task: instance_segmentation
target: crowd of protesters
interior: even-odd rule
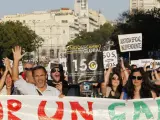
[[[19,62],[23,56],[22,54],[22,50],[20,46],[17,46],[12,50],[14,60],[12,68],[10,65],[10,61],[7,57],[3,59],[4,66],[0,66],[0,95],[32,95],[55,96],[59,96],[60,98],[66,96],[79,96],[96,97],[116,99],[125,99],[123,100],[131,99],[154,98],[159,97],[160,93],[160,67],[156,69],[156,64],[155,62],[150,66],[145,65],[144,67],[139,67],[139,68],[135,65],[130,65],[121,58],[120,62],[114,68],[110,67],[104,70],[104,82],[100,83],[90,83],[88,87],[92,87],[88,95],[87,91],[83,92],[84,88],[84,84],[76,85],[68,85],[67,78],[64,74],[63,67],[61,64],[55,64],[51,70],[50,75],[52,80],[48,80],[48,75],[45,67],[33,64],[34,63],[26,63],[23,65],[24,71],[20,73],[18,69]]]

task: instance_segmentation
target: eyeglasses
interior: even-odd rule
[[[132,80],[142,80],[142,76],[132,76],[132,78],[131,76]]]

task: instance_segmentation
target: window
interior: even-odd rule
[[[62,23],[68,23],[68,20],[62,20]]]
[[[50,58],[54,58],[54,50],[52,49],[50,49]]]
[[[47,53],[46,49],[42,49],[41,56],[46,56],[47,54]]]
[[[57,49],[57,59],[59,56],[59,49]]]
[[[78,22],[78,20],[76,19],[73,20],[76,22]]]
[[[87,27],[87,24],[83,24],[84,27]]]
[[[25,24],[25,22],[27,21],[23,20],[23,24]]]

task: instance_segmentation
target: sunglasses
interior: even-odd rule
[[[132,80],[142,80],[142,76],[132,76],[132,78],[131,76]]]
[[[118,80],[120,79],[116,79],[115,77],[112,77],[112,80]]]
[[[32,68],[23,68],[27,71],[30,71],[34,69]]]
[[[51,71],[52,73],[56,72],[60,72],[60,69],[58,68],[53,68]]]

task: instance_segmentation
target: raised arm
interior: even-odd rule
[[[109,78],[112,68],[110,66],[109,68],[106,72],[105,70],[104,78],[104,82],[102,83],[101,84],[101,91],[104,97],[105,95],[106,97],[107,87],[107,86],[109,82]]]
[[[5,63],[6,69],[7,67],[9,72],[12,76],[12,71],[10,63],[10,61],[7,57],[3,59],[4,65]]]
[[[124,62],[122,57],[121,59],[121,69],[124,74],[124,79],[123,77],[122,82],[123,86],[127,83],[129,75],[124,65]]]
[[[14,61],[13,63],[12,74],[12,79],[14,82],[18,80],[19,78],[19,69],[18,71],[19,62],[22,57],[21,53],[22,51],[20,46],[17,46],[13,49],[12,49]]]
[[[152,66],[153,70],[153,74],[155,75],[155,79],[159,81],[160,81],[160,78],[157,72],[156,68],[156,64],[155,59]]]
[[[3,87],[5,82],[6,77],[8,73],[8,69],[6,68],[4,73],[2,77],[1,76],[0,85],[0,89],[1,91]]]
[[[146,68],[148,63],[146,62],[143,67],[143,68],[146,73],[147,69]]]

